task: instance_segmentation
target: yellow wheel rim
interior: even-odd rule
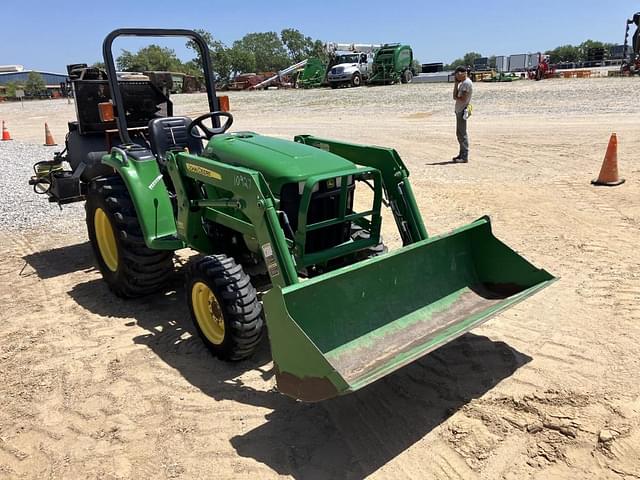
[[[113,228],[107,215],[102,208],[96,208],[94,215],[94,225],[98,247],[102,258],[106,266],[114,273],[118,267],[118,253],[117,244]]]
[[[219,303],[211,289],[205,283],[197,281],[192,287],[191,298],[193,310],[197,321],[200,328],[208,340],[213,344],[218,345],[222,343],[224,339],[225,333],[224,317]]]

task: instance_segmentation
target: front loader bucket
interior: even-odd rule
[[[535,267],[493,236],[489,219],[485,217],[449,234],[418,242],[391,253],[355,264],[285,288],[274,287],[264,297],[266,316],[278,387],[281,392],[304,401],[318,401],[357,390],[415,360],[483,323],[491,317],[545,287],[555,279],[552,275]]]

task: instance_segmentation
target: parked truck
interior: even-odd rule
[[[335,59],[336,63],[329,71],[327,75],[327,79],[330,86],[335,89],[341,86],[350,86],[357,87],[363,84],[369,78],[370,66],[370,59],[373,59],[367,53],[361,52],[344,52],[337,55]]]
[[[368,80],[368,84],[376,84],[383,85],[397,83],[398,81],[402,83],[410,83],[413,78],[413,54],[410,46],[397,43],[395,44],[386,44],[376,51],[371,68],[371,74]]]
[[[329,54],[330,59],[329,64],[329,69],[327,73],[327,81],[332,88],[336,88],[340,86],[352,86],[356,87],[366,83],[371,75],[371,66],[373,62],[375,53],[382,46],[378,44],[336,43],[330,43],[326,44],[326,49]]]

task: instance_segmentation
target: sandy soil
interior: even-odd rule
[[[411,180],[429,232],[436,235],[488,213],[498,237],[562,279],[546,290],[445,347],[353,395],[314,405],[296,403],[276,393],[267,342],[251,360],[233,365],[219,363],[206,352],[189,322],[179,267],[167,294],[126,302],[113,298],[101,280],[88,245],[80,210],[70,209],[65,229],[47,223],[37,230],[11,230],[0,233],[0,304],[0,478],[342,478],[621,479],[640,479],[640,167],[638,156],[640,83],[633,79],[592,79],[476,85],[471,131],[472,155],[468,166],[446,163],[456,150],[449,85],[416,85],[346,90],[245,92],[230,95],[237,128],[289,138],[299,132],[395,147],[411,170]],[[62,100],[20,105],[0,104],[0,118],[6,120],[14,138],[41,144],[45,119],[60,143],[75,107]],[[595,188],[589,184],[599,171],[609,134],[618,132],[620,169],[627,182],[618,188]],[[206,109],[202,96],[177,97],[177,112],[197,113]],[[399,245],[388,221],[384,231],[391,246]],[[41,200],[42,210],[56,208]]]

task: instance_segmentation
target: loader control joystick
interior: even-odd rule
[[[198,117],[191,122],[187,128],[187,130],[191,136],[197,139],[209,139],[215,135],[225,133],[231,126],[233,122],[233,117],[230,112],[215,111],[204,114]],[[211,128],[203,124],[203,121],[209,118],[217,118],[222,117],[228,118],[222,126]]]

